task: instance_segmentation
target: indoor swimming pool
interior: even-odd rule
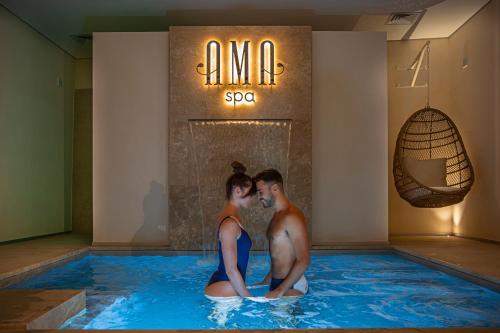
[[[110,329],[271,329],[284,328],[376,328],[429,327],[500,327],[500,294],[472,283],[409,260],[391,252],[378,253],[313,255],[310,266],[306,274],[309,281],[309,292],[304,298],[290,298],[266,302],[262,297],[268,288],[250,289],[256,299],[235,299],[222,302],[214,302],[203,296],[203,288],[217,264],[215,257],[196,255],[176,256],[154,255],[139,255],[129,256],[92,253],[56,267],[15,285],[9,288],[85,289],[87,296],[87,309],[67,321],[61,328]],[[250,260],[247,276],[247,284],[256,283],[264,277],[269,267],[268,257],[261,255],[253,255]]]

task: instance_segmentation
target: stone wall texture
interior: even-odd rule
[[[171,27],[169,35],[169,73],[169,140],[168,147],[169,227],[170,245],[175,249],[196,250],[213,248],[216,243],[217,215],[224,203],[225,195],[224,182],[231,174],[231,161],[238,160],[248,167],[247,173],[254,175],[265,168],[276,168],[283,174],[287,195],[304,213],[310,223],[311,213],[311,161],[312,157],[311,142],[311,27],[236,27]],[[275,63],[282,63],[286,69],[276,79],[276,85],[258,85],[260,42],[271,39],[275,46]],[[229,85],[231,58],[231,41],[237,41],[241,46],[244,41],[249,41],[249,53],[250,85]],[[254,249],[266,249],[265,232],[272,213],[257,204],[242,214],[243,223],[254,241]],[[205,77],[197,73],[197,64],[203,63],[202,71],[206,70],[206,45],[209,40],[217,40],[221,46],[221,86],[205,85]],[[251,92],[255,94],[255,103],[242,105],[226,104],[226,92],[239,92]],[[282,69],[276,68],[278,74]]]

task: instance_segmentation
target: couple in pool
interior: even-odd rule
[[[269,299],[275,299],[285,296],[302,296],[307,293],[308,287],[304,274],[309,264],[309,245],[306,222],[303,213],[289,201],[284,192],[282,175],[277,170],[271,169],[262,171],[253,178],[245,174],[246,168],[239,161],[231,164],[233,173],[226,182],[226,202],[219,216],[218,230],[219,252],[219,262],[218,269],[214,272],[205,288],[205,295],[209,297],[251,297],[250,288],[245,283],[247,265],[252,242],[239,216],[239,209],[248,208],[255,197],[261,202],[264,208],[272,208],[274,213],[267,230],[271,263],[270,271],[261,282],[253,286],[269,285],[269,292],[264,296]]]

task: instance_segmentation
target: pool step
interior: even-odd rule
[[[13,289],[9,290],[0,290],[0,331],[9,330],[55,329],[60,327],[67,319],[75,315],[85,308],[86,304],[86,296],[84,290],[54,290],[32,289]]]

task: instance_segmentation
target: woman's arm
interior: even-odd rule
[[[222,223],[219,232],[219,238],[221,242],[222,252],[224,260],[224,265],[231,284],[237,293],[242,297],[252,296],[245,285],[245,283],[237,267],[237,239],[241,233],[239,225],[235,221],[228,220]]]

